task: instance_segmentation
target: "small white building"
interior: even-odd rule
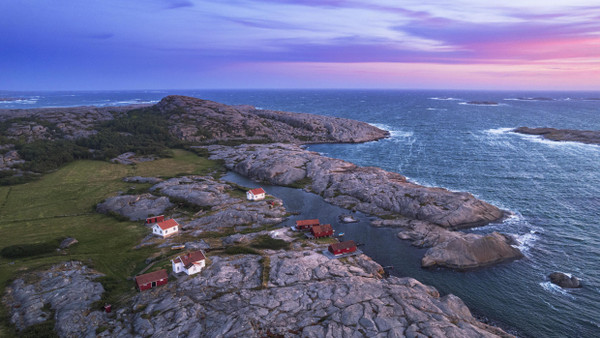
[[[247,199],[255,201],[264,199],[266,195],[266,192],[261,188],[257,188],[255,189],[254,189],[247,191]]]
[[[152,228],[153,234],[154,234],[163,238],[164,238],[177,234],[179,231],[179,225],[177,221],[173,219],[168,219],[168,220],[161,222],[155,223]]]
[[[174,273],[184,272],[188,275],[192,275],[200,272],[205,266],[205,257],[202,251],[194,251],[178,257],[172,260],[172,267]]]

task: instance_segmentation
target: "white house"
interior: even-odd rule
[[[192,275],[197,273],[201,271],[205,266],[205,257],[202,251],[194,251],[178,257],[172,260],[172,264],[173,272],[177,273],[184,272],[188,275]]]
[[[249,200],[253,200],[255,201],[264,199],[266,194],[264,190],[261,188],[255,188],[257,189],[253,189],[246,192],[248,201]]]
[[[173,219],[171,219],[161,222],[155,223],[152,228],[153,234],[160,236],[164,238],[171,236],[178,233],[179,231],[179,225],[177,221]]]

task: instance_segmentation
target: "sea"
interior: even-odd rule
[[[327,212],[336,230],[361,243],[361,250],[386,267],[393,276],[410,277],[437,288],[443,295],[451,293],[460,297],[477,317],[522,337],[600,337],[600,146],[568,142],[555,142],[511,132],[519,126],[600,130],[600,92],[549,92],[386,90],[153,90],[145,91],[0,92],[0,108],[64,107],[85,105],[104,106],[157,103],[165,95],[179,94],[231,104],[248,104],[264,109],[311,113],[360,120],[389,131],[390,138],[361,144],[319,144],[306,147],[327,156],[342,159],[364,166],[375,166],[401,174],[418,184],[468,192],[511,213],[510,218],[468,231],[485,234],[497,231],[513,235],[525,257],[519,260],[473,271],[459,272],[446,269],[422,269],[419,261],[426,250],[395,237],[398,230],[370,227],[371,215],[357,214],[358,224],[341,224],[332,216],[346,211],[338,208]],[[290,192],[289,188],[269,187],[272,191],[286,196],[287,206],[305,213],[328,208],[318,196],[303,192]],[[580,289],[563,289],[550,283],[547,276],[555,270],[579,277],[583,285]]]

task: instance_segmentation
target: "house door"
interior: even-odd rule
[[[151,285],[151,287],[156,287],[156,282],[152,282]]]

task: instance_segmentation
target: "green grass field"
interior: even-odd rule
[[[133,249],[149,231],[141,222],[122,222],[112,217],[96,213],[94,208],[96,204],[120,191],[126,191],[137,184],[122,182],[124,176],[156,176],[169,177],[181,174],[205,174],[222,168],[219,164],[183,150],[174,150],[172,158],[163,159],[127,166],[98,161],[79,161],[71,163],[52,173],[45,175],[39,180],[20,185],[0,187],[0,249],[11,245],[39,243],[62,237],[74,237],[80,242],[69,249],[69,253],[61,254],[55,252],[37,256],[15,259],[0,258],[0,288],[2,292],[9,281],[21,273],[52,264],[72,259],[82,261],[119,283],[118,292],[133,291],[133,282],[126,280],[145,266],[144,261],[156,249],[152,248]],[[6,331],[0,328],[0,336]]]

